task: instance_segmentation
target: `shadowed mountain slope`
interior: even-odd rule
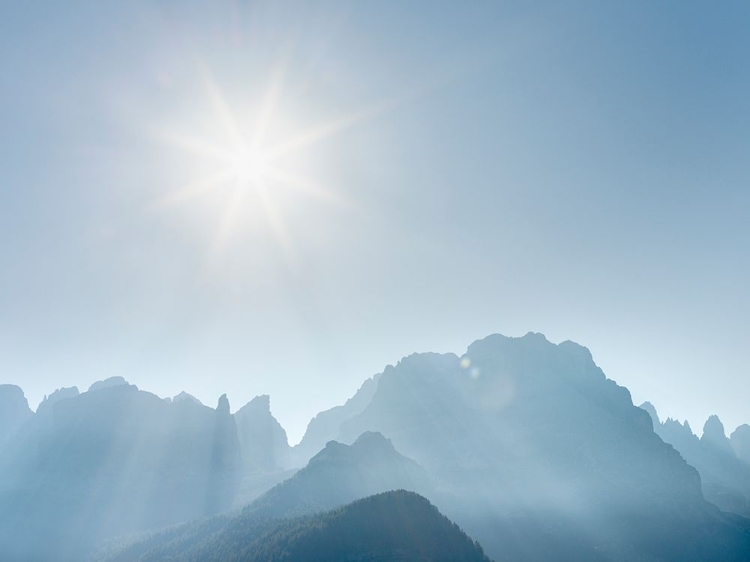
[[[246,562],[321,562],[334,560],[380,562],[418,561],[429,562],[489,562],[481,548],[424,498],[413,493],[400,490],[380,494],[363,499],[329,512],[294,519],[262,521],[233,529],[233,535],[218,534],[183,549],[171,542],[155,550],[144,549],[143,545],[137,545],[101,559],[110,562],[154,562],[158,560],[177,559],[182,561],[207,562],[237,560]]]

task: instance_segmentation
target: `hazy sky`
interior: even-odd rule
[[[698,432],[709,414],[718,413],[729,430],[750,419],[750,262],[750,9],[746,2],[334,2],[2,2],[0,23],[0,381],[21,385],[34,409],[46,392],[115,375],[165,397],[186,390],[213,406],[225,391],[235,409],[258,394],[271,394],[273,411],[295,443],[313,414],[344,401],[368,377],[413,351],[462,351],[474,340],[494,332],[517,336],[536,330],[555,342],[571,339],[587,346],[609,377],[630,388],[636,403],[649,398],[664,416],[687,418]],[[274,166],[290,177],[245,181],[250,168],[279,146],[284,148]],[[262,130],[263,136],[248,162],[222,159]],[[208,181],[228,171],[228,181]]]

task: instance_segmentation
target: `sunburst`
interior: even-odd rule
[[[325,187],[309,176],[296,174],[289,164],[290,156],[318,144],[371,117],[384,107],[380,104],[336,117],[313,126],[298,128],[294,133],[272,143],[267,134],[278,118],[277,110],[281,86],[280,73],[271,82],[259,108],[251,130],[244,130],[238,117],[213,79],[207,76],[205,83],[210,103],[212,120],[220,126],[222,138],[218,141],[206,135],[189,135],[168,130],[159,132],[160,140],[211,163],[209,168],[214,171],[166,194],[151,206],[158,210],[186,204],[194,200],[220,192],[223,199],[222,218],[215,228],[214,250],[220,251],[225,247],[239,221],[243,220],[243,210],[251,206],[260,209],[278,242],[289,258],[294,256],[292,239],[283,217],[283,212],[274,193],[281,189],[291,190],[301,197],[312,197],[340,204],[351,204],[339,192]]]

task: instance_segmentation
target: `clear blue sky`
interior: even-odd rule
[[[224,391],[236,409],[257,394],[271,393],[273,411],[296,442],[312,414],[346,400],[364,379],[413,351],[463,351],[473,340],[493,332],[516,335],[539,330],[555,343],[569,338],[589,347],[608,376],[629,387],[637,403],[649,398],[664,416],[688,419],[698,431],[709,414],[718,413],[730,431],[750,418],[750,297],[750,6],[745,2],[207,2],[39,2],[3,2],[0,18],[0,381],[22,385],[34,408],[46,392],[117,375],[165,397],[186,389],[212,406]],[[231,141],[227,123],[252,138],[265,99],[276,102],[265,127],[268,146],[298,141],[280,165],[307,186],[269,185],[265,201],[254,191],[240,192],[214,184],[192,197],[184,189],[214,172],[205,152]],[[203,154],[174,140],[189,138],[205,144]]]

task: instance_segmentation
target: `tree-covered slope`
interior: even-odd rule
[[[171,541],[168,533],[162,536],[162,541],[155,545],[136,543],[111,556],[102,558],[108,562],[142,562],[176,560],[188,562],[293,562],[354,561],[383,562],[413,561],[434,562],[489,562],[479,545],[473,541],[456,525],[438,511],[429,501],[415,493],[399,490],[374,495],[328,512],[291,519],[247,519],[244,526],[231,528],[232,538],[225,533],[215,533],[189,545]]]

